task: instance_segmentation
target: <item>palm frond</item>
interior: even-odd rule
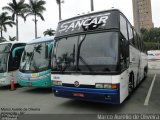
[[[61,1],[60,0],[56,0],[57,4],[60,4]]]
[[[17,4],[16,0],[12,0],[12,2],[16,7]]]
[[[14,11],[11,7],[7,6],[6,6],[1,9],[3,10],[7,10],[13,13]]]
[[[43,20],[44,22],[44,18],[41,13],[37,13],[37,16],[41,18],[41,20]]]

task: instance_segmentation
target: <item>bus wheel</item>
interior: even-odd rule
[[[134,88],[134,75],[132,73],[130,76],[128,88],[129,94],[130,96],[133,92]]]
[[[147,78],[147,69],[144,69],[144,79]]]

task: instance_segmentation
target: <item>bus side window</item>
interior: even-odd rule
[[[125,38],[127,41],[128,39],[128,35],[127,32],[128,34],[127,27],[127,22],[125,18],[121,15],[120,16],[120,30],[122,34]]]
[[[133,30],[130,24],[128,22],[128,30],[129,42],[131,44],[134,46],[135,46],[135,43],[133,35]]]
[[[120,55],[120,59],[121,65],[122,65],[124,69],[128,67],[129,65],[129,44],[127,40],[122,36],[124,35],[121,35],[120,40],[120,52],[121,50]]]

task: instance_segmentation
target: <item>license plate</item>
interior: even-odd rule
[[[27,82],[27,86],[32,86],[32,83],[31,82]]]
[[[37,77],[37,74],[36,73],[32,73],[32,77]]]
[[[73,96],[78,97],[84,97],[84,94],[82,93],[73,93]]]

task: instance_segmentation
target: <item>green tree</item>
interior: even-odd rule
[[[37,17],[40,17],[42,21],[43,20],[44,22],[44,18],[42,14],[44,10],[45,11],[47,9],[43,6],[47,3],[45,1],[41,0],[30,0],[30,1],[27,7],[27,13],[25,17],[32,16],[34,16],[35,28],[35,38],[37,38],[37,20],[38,22]]]
[[[50,36],[54,36],[55,32],[55,30],[54,30],[50,28],[51,29],[47,29],[47,30],[43,32],[44,36],[49,35]]]
[[[142,40],[145,42],[145,46],[146,45],[148,50],[156,50],[160,48],[160,44],[159,46],[160,40],[160,28],[153,28],[148,30],[143,28],[141,30],[141,34]]]
[[[3,31],[6,32],[7,30],[7,26],[13,27],[14,23],[15,24],[12,20],[11,16],[10,15],[9,17],[7,12],[2,12],[0,15],[0,26],[1,38],[3,38]]]
[[[0,43],[5,42],[7,41],[4,37],[0,37]]]
[[[16,37],[18,42],[19,38],[19,34],[18,23],[18,17],[22,17],[24,20],[24,17],[25,19],[24,14],[26,10],[27,4],[23,2],[25,2],[25,0],[21,0],[18,2],[15,0],[11,0],[13,1],[7,4],[9,5],[2,8],[3,10],[7,10],[11,12],[12,13],[12,17],[13,21],[16,20]]]

